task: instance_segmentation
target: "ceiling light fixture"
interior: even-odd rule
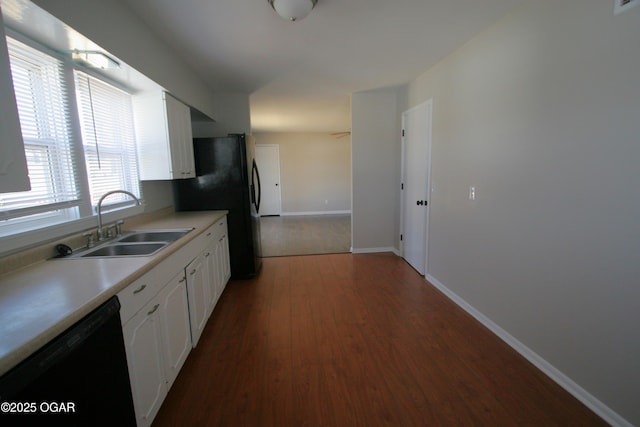
[[[267,0],[274,10],[282,17],[292,22],[294,22],[303,18],[308,15],[310,11],[314,8],[318,0]]]

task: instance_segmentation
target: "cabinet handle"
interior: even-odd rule
[[[210,232],[205,235],[208,237],[210,237],[212,233]]]
[[[197,270],[195,269],[193,269],[190,273],[190,275],[194,275],[195,274]]]
[[[183,283],[186,279],[187,278],[183,276],[179,281],[178,283]]]
[[[133,291],[133,294],[137,294],[143,291],[147,286],[148,285],[144,284],[140,286],[141,287]]]
[[[149,315],[150,315],[156,312],[159,307],[160,304],[156,304],[152,310],[147,313]]]
[[[208,253],[205,254],[205,257],[209,257],[210,255],[209,251]]]

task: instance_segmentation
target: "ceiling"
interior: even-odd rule
[[[497,21],[524,0],[319,0],[315,9],[303,20],[288,22],[275,13],[266,0],[122,0],[166,43],[216,92],[240,92],[250,94],[252,132],[335,132],[351,130],[350,95],[355,92],[403,84],[415,78],[485,28]]]

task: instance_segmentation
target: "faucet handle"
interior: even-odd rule
[[[111,239],[115,237],[116,232],[115,231],[116,226],[115,225],[111,225],[107,227],[107,231],[106,236],[107,239]]]
[[[83,237],[87,237],[87,248],[91,248],[95,246],[95,240],[94,236],[93,231],[89,231],[82,234]]]
[[[120,237],[122,234],[122,225],[124,224],[124,220],[121,219],[121,220],[116,221],[115,226],[116,233],[116,237]]]

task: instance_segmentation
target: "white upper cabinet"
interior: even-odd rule
[[[4,193],[30,190],[30,184],[19,120],[12,81],[4,28],[0,10],[0,91],[1,95],[0,100],[0,193]]]
[[[134,96],[134,108],[136,123],[136,132],[141,180],[163,180],[182,179],[195,177],[195,166],[193,150],[191,122],[189,107],[165,92],[158,91]]]

